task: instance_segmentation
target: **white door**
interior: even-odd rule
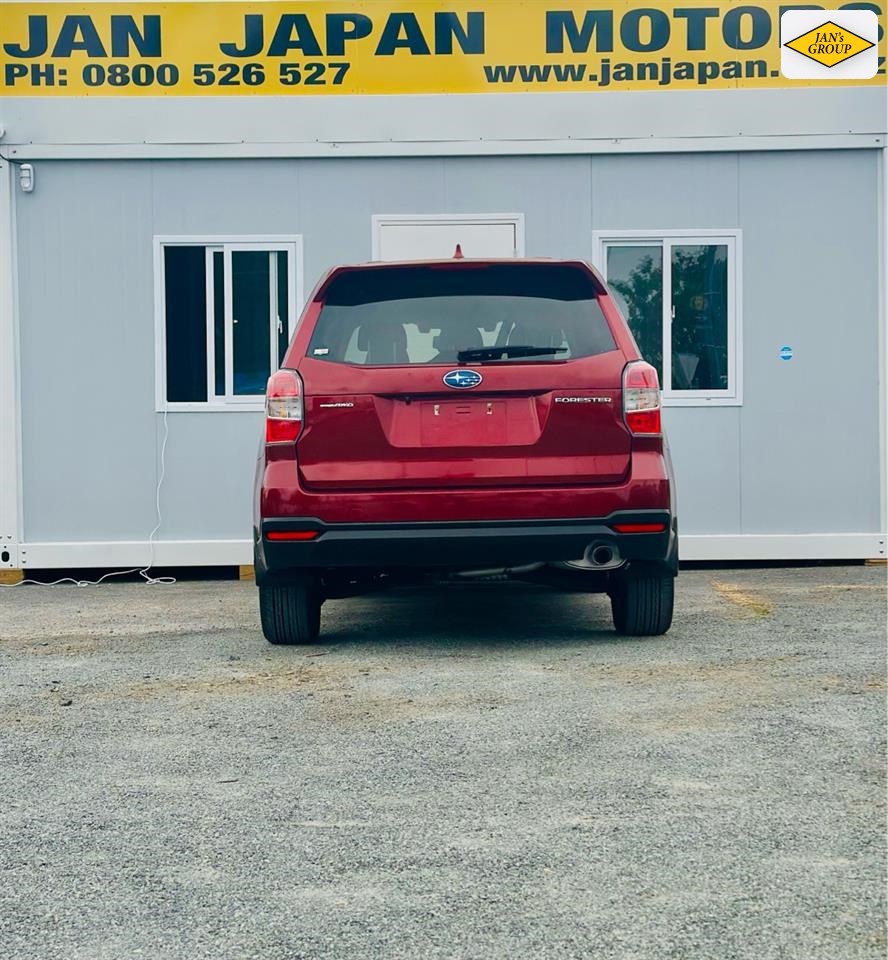
[[[458,244],[463,255],[468,258],[509,258],[523,255],[523,217],[519,215],[496,217],[412,217],[378,216],[373,218],[373,247],[374,259],[388,261],[428,259],[447,259],[453,257]]]

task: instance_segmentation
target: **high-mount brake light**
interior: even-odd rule
[[[623,404],[624,420],[632,435],[661,435],[661,399],[657,372],[655,368],[643,360],[628,362],[623,373]]]
[[[303,392],[301,379],[294,370],[280,369],[269,378],[266,393],[266,443],[278,443],[293,442],[298,438],[303,422]]]

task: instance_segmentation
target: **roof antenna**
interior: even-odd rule
[[[464,257],[460,243],[457,243],[453,256],[454,259],[463,259]]]

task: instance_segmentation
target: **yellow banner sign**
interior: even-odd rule
[[[391,0],[248,2],[70,3],[0,2],[0,96],[269,95],[409,94],[752,88],[805,86],[780,75],[780,13],[813,5],[766,1],[747,5],[715,0],[679,0],[673,5],[651,0],[649,6],[596,0],[580,3],[555,0],[419,0],[397,5]],[[874,10],[880,18],[880,69],[874,79],[847,83],[885,85],[885,34],[882,8],[875,3],[845,3],[846,8]]]

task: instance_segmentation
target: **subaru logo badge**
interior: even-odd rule
[[[482,382],[482,378],[481,374],[471,369],[462,368],[451,370],[443,376],[443,382],[449,387],[456,389],[464,389],[476,387]]]

